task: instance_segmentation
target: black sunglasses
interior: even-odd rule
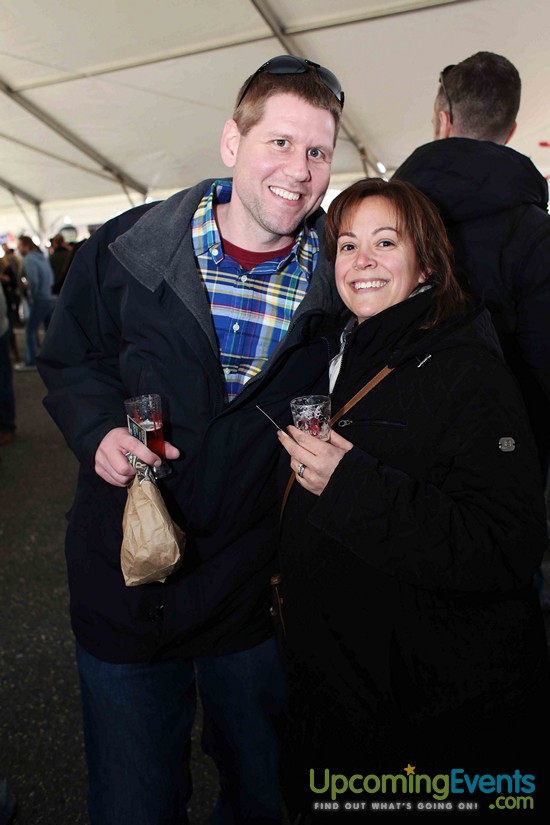
[[[445,75],[449,73],[457,64],[450,64],[442,70],[439,76],[439,82],[444,95],[447,101],[449,109],[449,115],[450,123],[453,124],[453,120],[452,103],[444,82]]]
[[[310,66],[315,69],[319,77],[324,84],[335,96],[343,109],[344,102],[344,93],[338,80],[333,73],[319,64],[303,58],[291,55],[280,55],[267,61],[255,71],[246,84],[237,104],[237,109],[246,95],[257,76],[263,72],[271,74],[287,74],[292,75],[305,73]]]

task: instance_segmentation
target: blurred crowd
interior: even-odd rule
[[[60,291],[76,250],[83,242],[67,242],[62,234],[58,233],[50,239],[49,246],[44,252],[29,235],[21,235],[17,241],[17,250],[4,241],[0,261],[0,281],[2,285],[0,292],[0,446],[13,441],[16,433],[16,419],[12,377],[12,371],[36,371],[36,359],[44,333],[48,326]],[[24,331],[24,345],[17,334],[18,329]]]
[[[17,250],[6,242],[2,243],[2,255],[0,259],[0,278],[7,307],[10,335],[10,348],[13,360],[17,363],[24,360],[24,354],[19,352],[15,331],[16,327],[24,327],[29,317],[34,297],[38,288],[43,300],[54,299],[60,292],[74,254],[84,241],[66,241],[62,233],[58,233],[51,238],[45,252],[40,249],[29,236],[21,235],[17,242]],[[37,270],[43,274],[39,285],[33,275]],[[32,267],[33,259],[38,266]],[[30,253],[33,257],[27,258]]]

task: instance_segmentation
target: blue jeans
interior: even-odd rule
[[[111,664],[96,659],[77,645],[77,656],[82,696],[85,744],[89,776],[88,806],[91,825],[183,825],[187,822],[186,805],[192,793],[189,763],[191,731],[195,715],[197,686],[203,709],[202,749],[215,761],[220,777],[220,794],[210,822],[216,825],[239,825],[243,823],[280,823],[282,802],[278,779],[279,729],[286,711],[286,680],[272,639],[251,649],[224,656],[177,659],[145,664]]]
[[[0,432],[12,432],[16,430],[15,419],[15,403],[13,387],[12,368],[10,358],[10,335],[9,330],[0,337]]]
[[[50,322],[55,306],[55,298],[51,298],[53,299],[36,301],[30,306],[29,316],[26,322],[25,331],[25,341],[26,345],[25,362],[26,366],[34,366],[36,361],[37,351],[36,336],[41,323],[46,331]]]

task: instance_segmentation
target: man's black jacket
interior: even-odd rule
[[[398,169],[393,177],[413,183],[439,207],[454,248],[459,279],[468,290],[483,301],[490,311],[507,361],[521,386],[543,463],[550,450],[550,217],[548,213],[548,185],[529,158],[505,146],[466,138],[450,138],[420,146]]]

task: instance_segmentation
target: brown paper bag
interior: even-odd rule
[[[167,576],[175,570],[180,563],[185,545],[185,533],[172,521],[149,467],[131,456],[130,460],[137,470],[137,474],[129,488],[123,518],[123,539],[121,549],[121,566],[126,586],[132,586],[156,581],[164,582]]]

